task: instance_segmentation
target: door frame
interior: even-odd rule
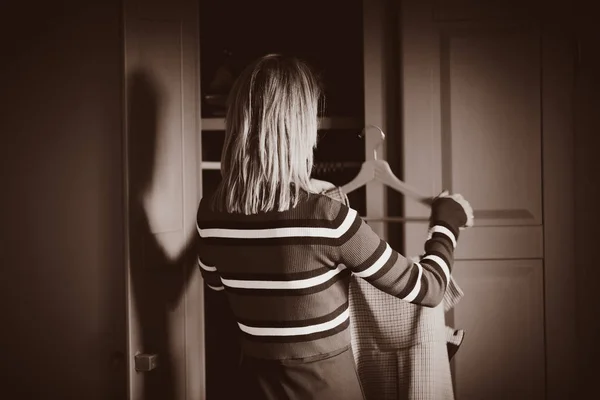
[[[575,44],[563,31],[551,28],[549,24],[542,29],[542,134],[544,250],[544,307],[546,362],[546,399],[565,399],[575,395],[576,377],[576,308],[575,221],[574,177],[575,157],[573,111],[575,67]]]
[[[181,130],[193,131],[193,139],[188,142],[190,146],[183,146],[184,169],[189,172],[193,167],[192,177],[195,184],[183,189],[183,206],[187,211],[191,206],[196,209],[202,194],[200,162],[201,146],[200,67],[199,0],[178,0],[174,2],[163,0],[153,0],[144,4],[132,0],[121,2],[121,13],[122,89],[121,93],[124,110],[122,125],[122,146],[124,209],[124,220],[123,227],[125,239],[124,247],[125,285],[126,293],[130,293],[132,283],[131,268],[130,239],[131,227],[129,159],[128,93],[129,51],[128,46],[132,28],[136,21],[170,22],[179,25],[180,35],[181,79],[186,81],[185,90],[182,94]],[[204,288],[199,269],[194,263],[184,266],[192,271],[182,271],[182,279],[186,279],[187,286],[181,300],[183,311],[183,324],[185,369],[184,398],[188,400],[206,399],[204,332]],[[126,338],[127,399],[135,399],[139,397],[139,388],[134,383],[136,373],[134,363],[132,343],[136,342],[139,328],[129,295],[125,295],[125,300],[127,333]],[[195,232],[195,222],[183,223],[190,233]],[[158,365],[160,369],[160,354]]]

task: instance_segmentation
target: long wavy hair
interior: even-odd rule
[[[319,83],[307,64],[296,58],[272,54],[260,58],[245,68],[234,84],[229,96],[226,118],[225,140],[221,158],[221,170],[222,180],[213,198],[213,209],[231,213],[255,214],[272,211],[284,211],[297,205],[303,193],[311,192],[310,176],[313,165],[313,153],[317,141],[318,109],[321,92]]]

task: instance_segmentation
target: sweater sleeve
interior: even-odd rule
[[[429,235],[424,244],[425,254],[419,262],[414,262],[395,251],[370,228],[357,214],[348,234],[348,238],[338,249],[339,260],[357,276],[362,278],[384,292],[411,303],[428,307],[436,307],[442,300],[449,281],[454,257],[454,251],[459,233],[459,229],[466,221],[466,216],[461,206],[450,198],[442,198],[434,201],[429,227]]]
[[[221,291],[225,289],[222,283],[219,275],[217,271],[216,266],[210,265],[204,262],[203,261],[200,255],[197,258],[197,262],[201,272],[201,275],[206,286],[211,289],[217,291]]]
[[[206,246],[202,238],[200,237],[198,225],[202,211],[203,213],[202,206],[200,206],[198,211],[197,218],[196,247],[197,264],[201,272],[201,275],[206,286],[215,291],[223,291],[224,287],[214,261],[211,256],[211,249]]]

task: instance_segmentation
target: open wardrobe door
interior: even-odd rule
[[[202,285],[198,269],[190,258],[195,230],[195,218],[199,197],[198,190],[197,136],[200,121],[199,96],[199,64],[198,7],[197,0],[124,0],[124,74],[126,114],[125,138],[127,211],[127,260],[128,371],[130,400],[154,399],[193,400],[204,398],[203,331]]]
[[[453,374],[456,397],[460,399],[556,399],[572,397],[574,362],[574,281],[572,209],[572,135],[570,99],[573,75],[573,48],[566,35],[552,31],[541,2],[403,0],[401,12],[401,54],[404,180],[423,191],[435,193],[445,189],[464,195],[475,211],[475,227],[462,232],[457,250],[454,276],[466,295],[447,317],[450,322],[466,330],[466,339],[454,359]],[[405,229],[406,251],[410,254],[419,252],[427,228],[424,224],[407,222]],[[419,203],[405,202],[405,216],[426,217],[430,211]]]

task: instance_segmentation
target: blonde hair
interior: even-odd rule
[[[222,179],[213,199],[213,209],[232,213],[254,214],[272,211],[284,211],[297,205],[303,192],[311,192],[310,176],[313,165],[313,153],[317,140],[318,118],[318,107],[321,91],[314,75],[305,63],[295,58],[272,54],[258,59],[246,68],[237,79],[229,95],[225,137],[221,160],[221,171]]]

